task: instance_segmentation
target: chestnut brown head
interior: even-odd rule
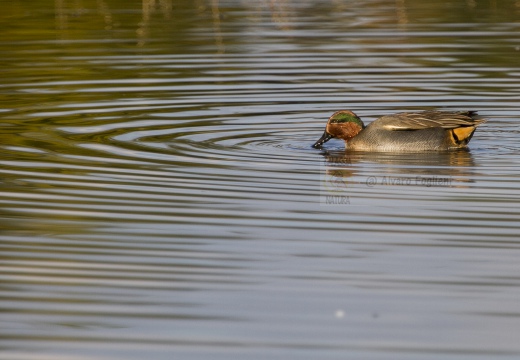
[[[332,138],[338,138],[347,141],[355,136],[364,129],[364,125],[360,118],[354,113],[348,110],[341,110],[334,113],[329,119],[327,123],[326,128],[322,136],[313,146],[315,148],[321,148],[321,146]]]

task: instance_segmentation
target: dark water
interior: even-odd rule
[[[0,354],[3,359],[458,359],[516,359],[520,358],[520,146],[518,141],[520,108],[520,5],[518,1],[363,1],[86,1],[2,1],[0,52]],[[346,153],[340,141],[330,141],[324,151],[312,149],[332,111],[348,107],[368,122],[387,113],[431,108],[476,110],[489,121],[478,129],[468,151],[434,154],[382,154]]]

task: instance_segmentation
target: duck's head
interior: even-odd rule
[[[347,141],[355,136],[364,129],[364,125],[360,118],[354,113],[348,110],[341,110],[334,113],[329,119],[327,123],[326,128],[322,136],[313,146],[315,148],[319,148],[326,142],[333,138],[338,138]]]

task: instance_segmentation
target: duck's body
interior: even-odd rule
[[[360,118],[352,112],[347,110],[343,110],[335,113],[330,117],[324,135],[313,145],[316,149],[334,136],[345,140],[347,149],[359,151],[383,151],[387,152],[420,151],[443,151],[457,149],[466,147],[478,125],[482,124],[485,120],[478,118],[477,113],[472,111],[458,112],[427,111],[416,113],[400,113],[379,118],[365,127]]]

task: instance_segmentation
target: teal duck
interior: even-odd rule
[[[477,111],[462,111],[458,112],[438,111],[430,111],[403,113],[399,113],[392,115],[382,116],[366,126],[354,112],[347,110],[341,110],[334,113],[329,119],[322,137],[312,147],[321,148],[324,143],[333,138],[345,139],[346,149],[358,151],[392,152],[417,151],[442,151],[465,148],[471,139],[477,126],[487,121],[477,116]]]

